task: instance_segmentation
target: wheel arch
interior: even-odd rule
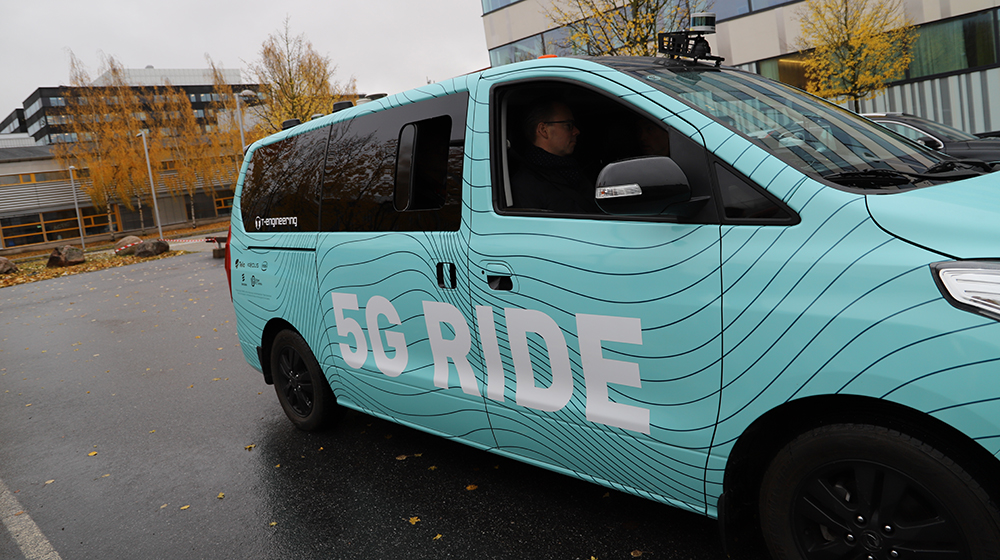
[[[910,435],[930,444],[959,464],[977,480],[996,502],[1000,496],[1000,483],[989,474],[1000,467],[1000,461],[968,436],[933,416],[892,401],[857,395],[821,395],[808,397],[785,403],[767,412],[747,427],[735,444],[727,461],[723,482],[723,494],[719,500],[719,518],[723,541],[728,554],[733,558],[749,558],[766,557],[758,515],[758,493],[763,476],[773,457],[787,444],[800,434],[825,425],[841,423],[860,423],[878,425]]]
[[[271,318],[263,329],[261,337],[261,343],[257,350],[265,383],[269,385],[273,385],[273,379],[270,362],[270,354],[274,339],[278,333],[284,330],[292,330],[300,335],[303,334],[287,321],[280,318]]]

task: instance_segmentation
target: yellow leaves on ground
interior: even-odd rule
[[[269,526],[273,527],[277,525],[277,522],[271,522],[270,521]]]
[[[51,484],[55,482],[55,481],[56,480],[53,479],[45,481],[45,485]]]
[[[190,505],[180,506],[180,510],[186,510],[190,508]]]
[[[413,516],[415,517],[410,517],[409,520],[408,520],[411,525],[415,525],[417,523],[421,521],[419,517]]]
[[[245,450],[249,451],[253,450],[256,446],[257,445],[253,443],[244,447]]]
[[[468,491],[473,491],[477,489],[478,489],[478,485],[474,484],[468,484],[465,489]]]
[[[93,451],[89,453],[87,455],[92,457],[97,455],[98,453],[97,451]]]
[[[159,259],[182,254],[184,252],[172,250],[157,256],[146,258],[142,258],[131,256],[119,256],[108,254],[88,253],[85,258],[89,259],[85,263],[68,267],[58,268],[46,268],[47,257],[17,263],[18,272],[0,276],[0,288],[55,278],[63,276],[114,268],[146,261]]]
[[[431,539],[434,540],[438,540],[442,538],[442,535],[440,534],[436,534],[436,536]]]
[[[629,554],[633,557],[637,557],[635,558],[641,557],[645,554],[652,554],[651,552],[638,550],[634,550]]]
[[[224,499],[225,495],[223,492],[220,492],[217,497],[219,500]]]

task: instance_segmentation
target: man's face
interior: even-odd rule
[[[575,125],[573,114],[567,106],[559,104],[550,118],[539,124],[536,137],[536,145],[552,154],[559,156],[567,156],[573,153],[576,143],[576,139],[580,132]]]

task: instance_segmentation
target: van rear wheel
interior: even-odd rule
[[[797,437],[776,455],[766,472],[760,490],[760,520],[765,541],[774,559],[854,559],[959,558],[1000,559],[1000,512],[981,485],[964,469],[933,446],[903,433],[875,425],[841,424],[818,428]]]
[[[272,376],[278,399],[286,415],[297,428],[306,431],[320,430],[332,424],[339,411],[332,391],[316,359],[303,338],[296,331],[284,330],[277,334],[272,344],[270,358]]]

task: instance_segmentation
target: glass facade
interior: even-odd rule
[[[996,27],[997,10],[996,10],[928,24],[919,27],[919,36],[913,48],[913,60],[906,74],[906,78],[917,78],[978,67],[995,65],[998,61]]]

